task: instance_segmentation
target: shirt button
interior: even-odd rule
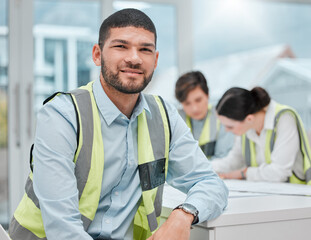
[[[119,192],[116,191],[115,194],[117,197],[119,194]]]
[[[106,218],[105,223],[110,224],[110,220],[108,218],[107,220]]]

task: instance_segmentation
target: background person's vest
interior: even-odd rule
[[[152,113],[152,119],[143,111],[138,117],[138,166],[142,190],[142,200],[135,217],[134,226],[134,239],[144,239],[149,236],[158,229],[159,219],[161,211],[163,186],[167,172],[170,135],[170,129],[169,122],[164,103],[158,96],[144,95]],[[93,82],[69,93],[56,93],[46,100],[45,103],[60,94],[68,94],[72,99],[77,116],[77,148],[74,159],[76,165],[75,172],[79,194],[79,209],[84,229],[87,230],[93,219],[97,210],[100,196],[104,165],[104,153],[99,113],[92,90]],[[39,202],[34,192],[31,172],[27,180],[25,188],[25,193],[22,200],[16,210],[12,219],[9,229],[9,234],[12,239],[34,240],[39,239],[46,239],[40,208]],[[31,157],[31,169],[32,167],[32,155]]]
[[[300,150],[303,157],[303,169],[305,178],[301,179],[293,172],[292,176],[288,179],[290,183],[306,184],[311,185],[311,154],[309,142],[301,119],[297,112],[293,109],[284,105],[278,104],[276,105],[275,114],[274,125],[273,130],[267,130],[266,138],[265,151],[265,160],[267,164],[271,164],[271,152],[273,151],[275,140],[277,137],[276,133],[277,131],[277,124],[282,114],[287,113],[292,114],[296,121],[297,129],[299,134],[300,142]],[[245,133],[242,137],[242,153],[246,162],[247,166],[257,167],[258,166],[256,158],[255,143],[246,137]]]
[[[220,127],[220,123],[217,117],[216,109],[210,104],[209,103],[207,115],[198,141],[199,141],[199,145],[207,157],[212,157],[215,153],[215,148],[218,135]],[[193,131],[192,129],[191,118],[187,115],[186,115],[184,111],[180,110],[179,112],[181,116],[184,120],[189,128]]]

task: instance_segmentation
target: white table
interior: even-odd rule
[[[239,195],[235,194],[229,194],[233,197],[229,197],[228,206],[223,214],[217,218],[208,222],[204,222],[196,226],[191,231],[191,240],[201,239],[216,240],[269,240],[274,240],[311,239],[311,197],[306,196],[284,195],[277,195],[258,193],[251,192],[251,193],[244,192]],[[162,216],[164,220],[168,217],[172,209],[184,201],[186,195],[166,185],[164,192]]]

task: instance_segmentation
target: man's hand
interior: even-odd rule
[[[185,212],[181,209],[177,209],[173,211],[172,212],[166,222],[149,238],[146,240],[189,240],[190,234],[190,230],[194,217],[193,215]]]

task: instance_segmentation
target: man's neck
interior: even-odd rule
[[[107,84],[106,83],[104,80],[101,80],[101,84],[106,94],[109,98],[120,111],[130,119],[131,116],[134,108],[136,104],[137,100],[139,96],[139,93],[135,94],[128,94],[122,93]]]

